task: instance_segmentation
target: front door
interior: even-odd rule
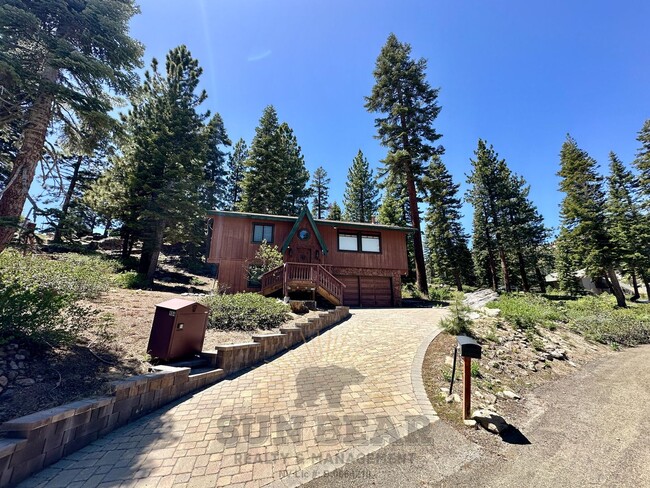
[[[311,252],[312,252],[311,248],[302,247],[298,247],[296,252],[297,256],[297,261],[300,263],[311,263]]]

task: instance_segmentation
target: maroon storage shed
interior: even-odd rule
[[[167,301],[157,304],[148,345],[147,352],[152,356],[167,361],[174,359],[186,358],[201,352],[203,345],[207,324],[209,308],[197,302],[180,299],[172,299]]]

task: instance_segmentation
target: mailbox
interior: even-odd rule
[[[473,339],[469,337],[465,336],[457,336],[458,348],[459,346],[461,357],[467,357],[477,359],[481,359],[481,346]]]
[[[200,353],[202,349],[207,325],[208,313],[208,308],[196,302],[180,299],[173,299],[157,304],[148,345],[147,352],[152,356],[166,361],[184,358]]]

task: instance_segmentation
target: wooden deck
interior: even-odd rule
[[[332,275],[323,265],[317,264],[291,263],[286,263],[281,266],[269,271],[261,276],[261,293],[266,296],[273,294],[279,290],[283,290],[283,296],[289,296],[290,291],[313,291],[317,293],[334,305],[341,305],[343,302],[343,293],[345,286],[342,282]]]

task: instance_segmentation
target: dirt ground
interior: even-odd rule
[[[96,329],[86,332],[78,344],[68,347],[46,348],[39,351],[31,351],[30,357],[25,361],[27,369],[25,376],[35,379],[36,383],[30,386],[6,389],[0,396],[0,423],[41,410],[54,407],[86,397],[105,394],[111,381],[147,372],[151,365],[146,351],[156,304],[174,298],[196,300],[201,297],[183,295],[180,287],[179,292],[113,289],[91,304],[97,310],[105,325],[105,331],[99,335]],[[218,344],[249,342],[252,334],[276,332],[280,329],[249,331],[223,331],[207,329],[203,350],[212,350]],[[284,325],[288,325],[293,321],[316,313],[311,312],[302,316],[292,314],[292,320]]]

